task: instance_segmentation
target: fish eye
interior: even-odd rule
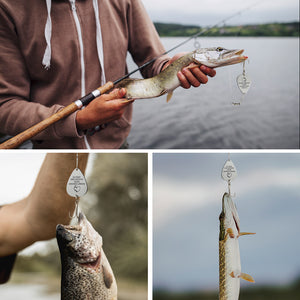
[[[219,52],[223,51],[225,49],[221,47],[217,47],[216,51],[217,50]]]

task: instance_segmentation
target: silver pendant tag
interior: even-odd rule
[[[221,174],[222,178],[226,181],[230,181],[234,179],[237,175],[237,171],[235,166],[231,160],[229,158],[224,165],[222,169],[222,173]]]
[[[71,174],[67,183],[66,189],[68,194],[73,197],[75,197],[77,198],[82,196],[86,194],[87,192],[87,183],[85,178],[80,169],[76,168],[75,168]]]
[[[242,94],[246,94],[248,91],[250,87],[251,83],[251,81],[249,77],[248,77],[244,74],[240,74],[237,78],[237,84]]]

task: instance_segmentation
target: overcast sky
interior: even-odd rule
[[[227,191],[227,183],[221,179],[221,170],[228,157],[227,153],[165,154],[154,154],[153,223],[153,279],[154,287],[175,290],[218,289],[218,244],[219,222],[218,218],[221,210],[223,193]],[[237,168],[238,176],[233,180],[231,189],[241,222],[241,231],[256,232],[257,235],[239,238],[242,267],[242,272],[249,273],[254,277],[256,282],[255,286],[266,284],[270,285],[289,284],[300,275],[300,241],[294,237],[300,235],[300,154],[241,153],[232,153],[231,158]]]
[[[29,194],[34,184],[39,171],[45,157],[45,153],[37,151],[33,152],[24,151],[10,152],[3,152],[3,150],[0,154],[0,178],[1,190],[0,205],[13,202],[20,200],[25,197]],[[87,175],[91,169],[92,163],[92,155],[90,155],[89,162],[86,172]],[[74,169],[75,167],[75,159],[74,161]]]
[[[184,153],[180,154],[154,154],[154,221],[154,227],[159,228],[173,218],[188,211],[220,202],[220,198],[227,189],[227,183],[221,179],[221,170],[228,157],[228,153],[189,154]],[[255,190],[270,190],[276,187],[289,188],[300,192],[300,154],[283,154],[235,153],[230,156],[237,168],[238,176],[232,181],[232,191],[237,193],[238,197],[241,198]]]
[[[257,23],[280,22],[287,22],[299,20],[299,0],[247,0],[243,1],[237,0],[180,0],[142,0],[152,20],[158,22],[172,23],[191,24],[203,26],[210,26],[220,22],[222,20],[246,8],[251,7],[251,9],[243,11],[240,15],[236,16],[227,22],[225,24],[250,24]]]

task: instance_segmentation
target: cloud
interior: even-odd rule
[[[217,203],[221,203],[222,194],[227,191],[227,183],[216,178],[210,178],[210,180],[203,181],[199,178],[185,180],[184,178],[181,179],[158,175],[154,176],[153,209],[153,224],[155,229],[159,229],[175,217],[195,209]],[[279,169],[275,168],[262,168],[251,170],[246,174],[238,177],[233,181],[231,190],[233,194],[236,193],[237,199],[242,199],[248,193],[256,192],[263,189],[265,198],[268,195],[265,190],[282,189],[291,189],[299,192],[300,197],[300,170],[288,168],[286,169]]]
[[[244,2],[236,0],[220,1],[222,0],[204,0],[200,1],[196,0],[187,0],[183,2],[178,0],[164,0],[166,1],[154,0],[150,1],[144,0],[143,2],[149,14],[153,21],[168,22],[173,22],[185,24],[192,24],[204,26],[212,25],[219,21],[240,11],[243,10],[242,14],[235,17],[228,23],[237,24],[241,24],[257,22],[259,23],[279,21],[294,21],[299,19],[299,5],[297,0],[275,0],[255,1],[255,0]],[[251,6],[251,9],[246,9]]]

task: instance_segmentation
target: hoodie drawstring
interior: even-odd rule
[[[98,57],[100,64],[102,72],[101,81],[101,85],[104,85],[106,82],[104,68],[104,62],[103,45],[101,29],[100,21],[98,4],[98,0],[93,0],[93,4],[95,16],[96,24],[96,39],[97,47]]]
[[[47,45],[45,51],[42,62],[43,66],[47,69],[51,68],[50,67],[51,55],[51,39],[52,31],[51,12],[51,0],[46,0],[47,10],[48,14],[46,23],[45,28],[45,37]]]
[[[96,40],[98,59],[100,63],[102,75],[101,73],[101,85],[104,85],[106,81],[105,77],[104,64],[103,45],[101,29],[99,14],[98,0],[93,0],[93,6],[95,15],[96,25]],[[52,33],[51,10],[51,5],[52,1],[50,0],[46,0],[47,12],[47,19],[45,27],[45,38],[47,45],[44,54],[43,58],[42,63],[46,70],[50,68],[51,56],[51,39]]]

